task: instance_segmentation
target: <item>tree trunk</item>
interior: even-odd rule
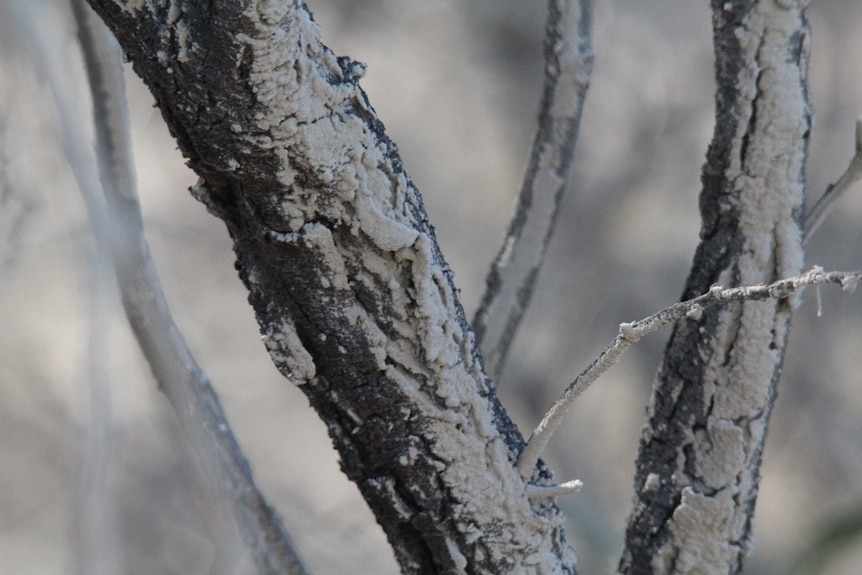
[[[794,300],[740,303],[709,310],[698,320],[682,320],[674,330],[657,377],[648,412],[649,419],[642,436],[635,480],[635,507],[629,521],[620,571],[627,574],[737,573],[752,544],[751,531],[763,445],[782,364]],[[712,1],[717,82],[716,127],[703,172],[701,240],[682,299],[704,293],[713,284],[728,286],[768,282],[798,274],[803,264],[801,221],[805,182],[804,168],[811,121],[807,90],[807,69],[810,34],[805,1]]]
[[[386,532],[404,573],[575,573],[575,557],[564,538],[564,518],[555,505],[527,498],[526,484],[513,466],[524,441],[499,403],[492,382],[485,376],[476,346],[419,195],[358,82],[365,67],[346,58],[337,58],[319,42],[319,30],[302,2],[237,0],[203,3],[89,0],[117,37],[134,68],[150,88],[179,146],[200,178],[192,193],[226,223],[234,242],[239,274],[248,288],[266,346],[280,371],[302,388],[326,424],[341,457],[343,470],[357,485]],[[552,480],[543,466],[533,478],[544,485]]]

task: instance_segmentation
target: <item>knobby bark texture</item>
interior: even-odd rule
[[[700,319],[685,319],[676,325],[655,382],[637,462],[635,506],[628,525],[620,572],[628,574],[737,573],[752,544],[752,518],[759,478],[759,470],[768,420],[776,395],[794,299],[742,303],[704,311]],[[733,1],[712,1],[717,78],[716,128],[703,171],[701,240],[682,299],[687,299],[707,291],[713,283],[728,286],[769,282],[798,274],[803,262],[800,222],[805,185],[804,167],[811,121],[807,90],[807,69],[810,40],[805,1]]]
[[[137,72],[151,89],[172,133],[200,179],[192,193],[225,222],[234,241],[238,273],[247,286],[268,349],[277,367],[303,390],[324,421],[339,452],[343,471],[356,483],[387,534],[404,573],[575,573],[575,556],[564,540],[564,519],[554,504],[527,498],[527,484],[513,466],[524,441],[498,402],[492,382],[485,376],[473,338],[418,193],[403,168],[395,145],[390,141],[358,83],[365,66],[333,55],[319,40],[319,31],[302,1],[226,0],[218,2],[88,0],[111,28]],[[540,465],[531,480],[541,484],[551,483],[550,473]]]

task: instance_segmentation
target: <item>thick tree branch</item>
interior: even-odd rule
[[[734,304],[704,311],[700,319],[676,323],[655,383],[636,467],[634,509],[629,521],[620,571],[625,574],[694,573],[737,573],[751,546],[751,528],[763,445],[784,355],[793,304],[794,299]],[[800,225],[805,184],[804,167],[811,121],[808,101],[807,70],[810,37],[805,2],[745,1],[712,0],[717,79],[716,126],[703,174],[701,237],[683,299],[706,292],[711,284],[731,286],[765,283],[798,274],[803,262]]]
[[[198,365],[171,317],[146,241],[136,189],[120,50],[108,31],[82,0],[74,0],[73,4],[93,98],[97,154],[107,214],[101,248],[110,253],[127,317],[162,391],[166,394],[175,410],[194,457],[215,497],[229,506],[244,541],[249,546],[259,574],[300,575],[307,573],[280,521],[254,483],[249,466],[232,432],[207,375]]]
[[[474,340],[418,194],[358,82],[365,67],[346,58],[337,58],[319,41],[319,31],[303,3],[226,0],[215,3],[88,0],[114,32],[135,69],[151,89],[178,144],[201,179],[192,192],[225,222],[234,240],[238,270],[248,289],[267,347],[277,367],[302,389],[327,425],[341,456],[343,470],[359,487],[386,532],[404,573],[574,573],[575,558],[564,539],[564,517],[549,500],[533,501],[514,464],[524,442],[497,399],[492,383],[483,373]],[[549,473],[541,468],[532,482],[552,484]]]
[[[496,380],[501,376],[509,348],[532,296],[551,235],[563,192],[570,181],[572,161],[584,103],[589,84],[593,59],[591,40],[592,0],[549,0],[549,13],[544,45],[545,81],[540,107],[539,121],[528,167],[508,233],[486,279],[486,289],[472,324],[481,348],[486,371]]]

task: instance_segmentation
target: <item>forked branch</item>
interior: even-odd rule
[[[566,389],[560,398],[552,405],[532,434],[517,463],[518,470],[523,478],[528,478],[545,447],[576,398],[605,372],[617,363],[620,357],[630,346],[663,326],[685,318],[698,319],[706,308],[737,301],[758,301],[787,298],[810,286],[830,284],[838,284],[848,293],[853,292],[862,277],[862,271],[842,272],[824,272],[822,268],[816,266],[802,275],[777,281],[770,284],[731,288],[713,285],[707,293],[692,299],[674,304],[656,313],[638,321],[620,324],[619,333],[605,349]]]

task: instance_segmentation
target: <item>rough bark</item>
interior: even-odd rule
[[[358,82],[365,67],[347,58],[337,58],[319,42],[319,31],[302,2],[234,0],[216,2],[88,0],[116,35],[135,70],[151,89],[173,135],[200,180],[192,193],[226,224],[234,241],[238,272],[248,288],[265,343],[277,367],[303,390],[326,424],[340,454],[343,470],[357,485],[386,532],[404,573],[574,573],[575,558],[564,539],[563,518],[556,506],[527,498],[527,484],[513,467],[524,441],[499,404],[491,381],[484,374],[474,340],[418,194]],[[541,468],[533,480],[548,483],[551,475]]]
[[[635,506],[628,525],[620,571],[627,574],[690,573],[737,573],[752,544],[752,518],[759,478],[759,469],[769,416],[776,395],[794,299],[742,303],[705,311],[700,319],[686,319],[676,325],[657,376],[640,447],[635,480]],[[768,282],[798,274],[803,262],[800,223],[805,184],[804,165],[811,122],[807,93],[809,30],[805,1],[712,1],[717,82],[716,127],[703,172],[701,240],[682,299],[706,292],[712,284],[731,286]]]

